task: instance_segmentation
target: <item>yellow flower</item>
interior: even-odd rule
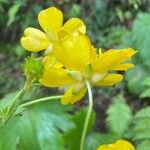
[[[91,45],[90,41],[86,35],[80,34],[77,37],[70,35],[54,43],[54,55],[59,62],[64,66],[58,67],[51,65],[52,66],[45,65],[44,73],[40,81],[44,86],[49,87],[67,86],[69,87],[64,95],[61,100],[61,103],[64,104],[73,103],[80,100],[85,94],[87,89],[84,81],[89,81],[91,85],[98,86],[111,86],[120,82],[124,77],[120,74],[116,73],[112,73],[109,71],[117,70],[121,70],[126,71],[130,68],[134,67],[134,65],[130,63],[123,63],[127,60],[133,55],[137,52],[130,48],[117,50],[113,49],[107,51],[103,53],[100,50],[97,55],[95,48]]]
[[[21,43],[24,48],[30,51],[37,52],[37,51],[46,50],[51,50],[53,46],[54,41],[55,41],[63,37],[67,34],[73,34],[75,35],[79,33],[77,32],[82,32],[83,34],[86,32],[86,28],[83,22],[83,21],[78,18],[74,18],[70,19],[62,26],[63,20],[63,15],[61,11],[54,7],[50,7],[50,8],[43,10],[38,14],[38,21],[41,27],[44,31],[44,32],[32,27],[25,29],[24,33],[24,37],[21,38]]]
[[[116,143],[105,145],[99,146],[97,150],[135,150],[134,146],[129,142],[124,140],[120,140],[116,141]]]

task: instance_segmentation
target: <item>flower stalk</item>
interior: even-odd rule
[[[51,96],[38,99],[24,103],[19,106],[20,107],[25,107],[38,103],[50,100],[54,99],[58,99],[62,97],[62,95],[57,95],[59,96]]]
[[[82,133],[80,146],[80,150],[83,150],[84,149],[84,145],[86,134],[90,119],[92,111],[93,103],[93,98],[92,91],[89,81],[85,81],[88,91],[89,103],[88,111],[86,116],[84,124]]]

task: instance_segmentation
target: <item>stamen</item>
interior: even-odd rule
[[[45,55],[47,55],[52,52],[53,46],[53,44],[50,44],[46,50],[44,54]]]

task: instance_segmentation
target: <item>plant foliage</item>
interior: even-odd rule
[[[0,135],[6,135],[4,136],[0,136],[0,149],[11,150],[15,150],[18,148],[22,150],[32,149],[49,150],[49,149],[53,150],[60,149],[60,150],[64,148],[63,134],[72,128],[76,127],[75,126],[74,122],[70,119],[71,116],[67,112],[72,110],[72,108],[68,107],[64,107],[60,105],[58,101],[54,100],[53,101],[47,102],[42,103],[31,106],[25,109],[25,111],[21,114],[14,117],[8,122],[3,126],[1,126],[0,131]]]
[[[106,119],[107,125],[110,131],[119,135],[120,136],[122,136],[124,132],[125,134],[126,129],[128,129],[130,123],[132,118],[132,115],[130,107],[126,104],[124,99],[122,95],[118,95],[118,96],[114,98],[112,103],[108,109],[107,110],[107,117]]]
[[[134,129],[133,127],[134,135],[134,139],[136,143],[137,147],[137,150],[149,150],[150,146],[150,107],[145,107],[147,108],[144,108],[137,112],[134,117]]]
[[[144,84],[142,85],[146,87],[145,91],[142,92],[140,96],[142,98],[150,98],[150,77],[149,77],[145,79],[142,84]]]
[[[73,115],[71,119],[75,124],[74,128],[73,128],[64,134],[64,138],[66,142],[65,145],[67,148],[67,150],[75,150],[79,149],[81,138],[83,127],[85,119],[86,114],[87,112],[87,108],[83,108],[78,112],[77,112]],[[92,112],[90,120],[88,127],[88,129],[87,133],[92,132],[92,129],[94,125],[95,121],[95,114],[96,113]],[[90,149],[93,150],[95,149]]]
[[[149,51],[150,43],[150,21],[149,23],[150,18],[150,14],[148,13],[139,13],[133,24],[132,33],[131,31],[130,38],[129,37],[131,47],[133,47],[138,51],[137,55],[138,56],[134,58],[134,62],[136,66],[135,69],[132,69],[127,72],[127,74],[128,86],[130,91],[135,93],[138,94],[144,91],[145,89],[141,83],[145,80],[144,79],[148,77],[149,76],[150,68],[150,55]]]

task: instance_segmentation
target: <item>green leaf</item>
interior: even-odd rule
[[[149,77],[145,79],[142,83],[145,87],[146,86],[150,87],[150,77]]]
[[[135,114],[134,119],[138,120],[141,119],[150,119],[150,107],[145,107],[147,108],[144,108],[139,111]]]
[[[141,142],[137,145],[136,150],[150,150],[150,140],[145,140]]]
[[[80,145],[82,130],[83,132],[83,127],[85,119],[87,112],[87,108],[81,108],[81,109],[78,113],[77,111],[73,117],[72,115],[72,120],[75,124],[76,126],[70,130],[64,135],[65,143],[66,146],[68,150],[78,150]],[[92,113],[88,127],[87,133],[89,133],[92,129],[94,125],[95,121],[95,114],[93,110]]]
[[[5,96],[5,97],[0,100],[0,118],[3,119],[9,114],[10,110],[12,107],[12,106],[14,103],[13,99],[14,99],[18,92],[12,92],[14,93],[10,93]]]
[[[135,64],[135,68],[131,69],[132,70],[127,71],[127,75],[128,87],[131,92],[134,93],[138,94],[144,91],[145,90],[145,86],[144,88],[143,84],[141,84],[144,80],[145,78],[149,76],[149,71],[146,69],[148,68],[146,68],[140,64]]]
[[[71,8],[69,9],[68,16],[69,18],[73,17],[77,17],[78,15],[78,18],[81,14],[81,6],[77,4],[73,4]]]
[[[21,45],[22,44],[17,44],[19,45],[14,46],[14,48],[12,48],[13,52],[17,55],[16,56],[20,58],[24,56],[25,57],[26,52]]]
[[[14,118],[10,123],[0,128],[0,135],[4,135],[2,136],[0,136],[0,149],[11,150],[16,150],[16,146],[19,140],[18,134],[20,131],[20,127],[21,129],[20,125],[21,125],[19,121],[18,122],[17,118]],[[26,130],[27,132],[27,129]]]
[[[150,33],[150,14],[148,13],[139,13],[136,19],[133,24],[133,32],[132,30],[133,36],[133,41],[135,45],[137,50],[138,50],[139,56],[143,59],[143,63],[148,67],[150,67],[150,58],[149,60],[150,56],[149,50],[150,44],[150,35],[149,37]]]
[[[72,107],[67,106],[63,106],[56,100],[50,100],[52,101],[42,102],[44,103],[35,104],[25,109],[25,111],[21,114],[14,117],[8,122],[3,126],[1,127],[0,131],[0,135],[4,135],[5,136],[0,136],[0,149],[11,150],[16,150],[16,148],[23,150],[31,149],[42,150],[50,150],[48,149],[55,150],[63,150],[64,145],[63,138],[63,134],[71,129],[75,127],[75,125],[73,121],[70,120],[71,116],[68,112],[72,111]]]
[[[134,135],[133,138],[135,141],[135,142],[138,147],[142,147],[138,144],[144,142],[146,140],[150,140],[150,107],[145,107],[147,108],[144,108],[138,111],[135,115],[133,121],[133,131]],[[149,146],[150,148],[150,145]]]
[[[150,119],[146,119],[142,118],[143,119],[139,119],[135,121],[136,125],[135,123],[134,129],[135,131],[139,131],[142,130],[140,129],[145,130],[149,129],[150,131]]]
[[[7,22],[7,26],[10,26],[14,21],[17,13],[21,5],[22,4],[18,2],[16,3],[9,9],[8,13],[8,17],[9,17]]]
[[[112,103],[110,107],[107,110],[107,117],[106,119],[107,125],[110,131],[111,131],[119,135],[120,137],[126,130],[127,128],[128,130],[129,125],[131,122],[132,116],[130,107],[126,104],[124,99],[122,95],[118,95],[118,96],[114,98]]]
[[[141,84],[144,80],[145,78],[149,77],[150,67],[150,55],[149,51],[150,43],[150,20],[150,14],[148,13],[139,13],[133,24],[133,27],[130,36],[131,37],[130,42],[130,46],[137,50],[137,53],[133,59],[135,66],[136,67],[132,69],[128,71],[127,70],[127,75],[128,87],[130,91],[139,95],[140,94],[145,90],[145,87]],[[129,44],[128,45],[129,47]]]
[[[150,97],[150,88],[149,88],[143,92],[142,93],[140,96],[140,98],[146,98]]]
[[[147,129],[147,127],[145,131],[145,127],[144,129],[136,130],[138,131],[134,130],[135,133],[134,140],[138,141],[148,139],[150,140],[150,129]]]

